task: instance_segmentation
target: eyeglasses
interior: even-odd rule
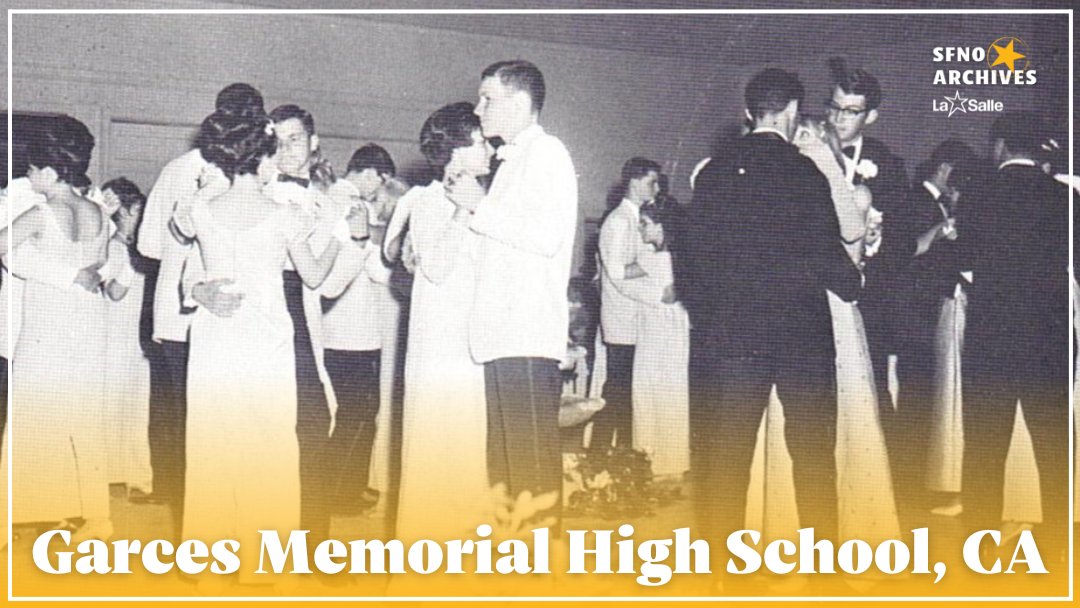
[[[825,103],[826,108],[829,113],[837,114],[846,118],[853,119],[869,111],[867,108],[847,107],[842,107],[830,100]]]

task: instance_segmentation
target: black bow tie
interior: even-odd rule
[[[311,180],[288,175],[283,173],[279,173],[277,180],[280,182],[290,182],[295,183],[299,185],[304,188],[308,188]]]
[[[853,144],[842,148],[842,153],[848,158],[853,160],[856,152],[856,148]]]

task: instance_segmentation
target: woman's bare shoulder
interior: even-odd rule
[[[95,235],[99,233],[107,222],[104,211],[101,206],[89,199],[83,196],[78,196],[74,198],[71,206],[74,212],[74,219],[78,224],[80,234],[90,234]]]

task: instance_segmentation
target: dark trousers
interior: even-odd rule
[[[301,503],[301,527],[310,531],[309,542],[319,542],[327,538],[329,530],[329,498],[332,485],[328,454],[329,434],[331,417],[323,386],[319,375],[303,306],[303,283],[296,272],[288,271],[283,274],[286,303],[293,324],[297,390],[297,434],[300,458]]]
[[[338,404],[335,427],[330,438],[329,449],[335,471],[333,492],[338,503],[347,502],[358,503],[368,485],[371,452],[376,430],[376,417],[380,404],[380,350],[357,351],[326,349],[324,353],[325,363]]]
[[[181,522],[185,483],[186,459],[186,420],[187,404],[186,399],[188,352],[188,342],[161,340],[156,356],[151,358],[151,395],[148,426],[148,438],[153,475],[154,493],[173,506],[175,518]]]
[[[774,384],[784,408],[786,442],[793,464],[793,475],[801,527],[814,527],[817,538],[837,538],[837,506],[835,454],[836,422],[835,364],[832,359],[813,360],[721,357],[715,341],[692,339],[690,388],[691,470],[695,508],[699,528],[714,545],[722,547],[728,534],[744,528],[750,471],[759,426]]]
[[[937,361],[935,345],[937,334],[937,326],[942,300],[936,297],[925,301],[911,300],[911,309],[898,340],[898,363],[897,372],[900,389],[895,410],[883,426],[889,458],[895,497],[903,531],[925,526],[929,505],[929,497],[926,476],[934,394],[935,374],[942,362]]]
[[[603,449],[614,445],[632,447],[632,397],[633,369],[635,345],[605,344],[607,356],[606,373],[603,394],[606,406],[594,416],[590,445],[591,449]]]
[[[485,363],[485,374],[488,417],[488,459],[490,484],[505,483],[512,497],[516,497],[521,491],[529,490],[535,495],[552,491],[560,491],[562,483],[561,456],[558,429],[558,412],[561,396],[561,380],[556,361],[544,358],[507,358]]]
[[[964,360],[963,377],[964,413],[963,418],[965,440],[962,477],[964,516],[969,530],[1000,529],[1003,508],[1005,464],[1014,426],[1016,403],[1019,398],[1031,437],[1038,468],[1043,516],[1043,524],[1035,536],[1044,560],[1056,559],[1054,552],[1067,548],[1067,527],[1069,496],[1068,414],[1069,410],[1067,365],[1044,365],[1041,370],[1014,362],[983,361],[971,348],[964,351],[971,354]],[[1050,366],[1059,368],[1057,374],[1047,373]]]

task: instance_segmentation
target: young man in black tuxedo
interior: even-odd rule
[[[963,366],[964,426],[963,506],[968,530],[999,529],[1002,519],[1005,462],[1012,436],[1017,400],[1021,404],[1038,465],[1043,518],[1035,537],[1044,561],[1050,570],[1065,557],[1069,495],[1068,395],[1069,379],[1069,188],[1044,172],[1036,162],[1043,129],[1036,114],[1018,112],[1001,116],[990,129],[993,156],[997,169],[980,198],[977,213],[957,219],[965,264],[972,272]]]
[[[793,461],[796,496],[802,525],[815,528],[817,538],[837,538],[837,510],[835,448],[837,403],[834,341],[826,288],[850,302],[861,293],[861,275],[844,250],[827,180],[791,143],[805,91],[795,74],[771,68],[756,75],[746,87],[747,112],[755,124],[752,132],[731,142],[698,176],[691,212],[695,220],[685,223],[675,255],[676,288],[691,317],[691,467],[696,510],[701,531],[720,547],[728,534],[744,525],[749,472],[759,423],[774,385],[785,410],[787,445]]]

